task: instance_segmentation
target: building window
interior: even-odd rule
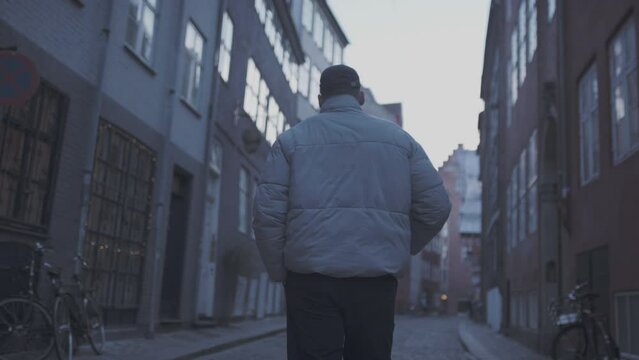
[[[337,42],[335,42],[334,50],[334,54],[333,63],[336,64],[342,64],[343,62],[343,49],[341,45]]]
[[[313,36],[315,43],[316,41],[317,46],[321,48],[323,44],[324,28],[324,23],[321,16],[319,12],[315,12],[314,17]]]
[[[313,19],[314,13],[313,4],[312,0],[304,0],[303,2],[302,19],[302,23],[304,27],[307,31],[312,32],[313,30]]]
[[[528,224],[528,233],[531,234],[537,231],[537,190],[538,168],[537,136],[536,129],[530,138],[528,146]]]
[[[310,71],[311,66],[310,63],[310,59],[306,57],[304,64],[299,67],[299,82],[298,89],[299,93],[305,97],[308,97],[309,93]]]
[[[639,149],[639,121],[638,110],[639,104],[637,74],[636,39],[636,28],[633,20],[629,20],[614,38],[609,50],[611,81],[612,136],[614,160],[615,164],[620,162]]]
[[[109,319],[121,324],[135,324],[140,303],[140,292],[143,280],[143,268],[146,245],[149,239],[156,157],[152,150],[131,135],[105,121],[101,121],[98,132],[92,181],[90,205],[86,225],[87,234],[84,245],[84,256],[90,266],[85,278],[88,287],[95,289],[94,295]]]
[[[126,34],[126,41],[128,45],[147,61],[151,61],[155,23],[157,16],[157,0],[129,0],[128,18]]]
[[[273,144],[282,130],[282,124],[283,116],[279,106],[273,97],[269,100],[268,111],[268,117],[265,132],[264,132],[266,139],[269,143],[269,144]]]
[[[248,62],[247,73],[247,77],[244,101],[244,109],[256,124],[257,127],[263,134],[266,129],[266,124],[268,100],[270,95],[270,90],[261,75],[261,73],[255,65],[254,61],[251,57]]]
[[[599,141],[598,100],[598,87],[597,74],[595,65],[594,63],[582,77],[579,83],[579,111],[580,133],[580,170],[582,184],[587,184],[598,176],[599,172]]]
[[[518,71],[519,67],[518,62],[518,36],[517,29],[516,26],[511,35],[511,46],[510,50],[509,71],[509,84],[508,88],[509,94],[508,100],[507,115],[507,126],[509,127],[512,122],[512,110],[517,100],[518,96],[518,88],[519,84]]]
[[[623,355],[630,356],[639,356],[639,292],[634,292],[630,293],[622,293],[615,296],[616,337],[619,342],[619,347]]]
[[[510,184],[510,202],[509,206],[510,226],[510,239],[511,248],[515,247],[517,243],[517,239],[518,217],[518,179],[519,173],[518,168],[516,165],[512,172]]]
[[[526,149],[520,155],[519,163],[517,168],[519,172],[518,198],[518,216],[519,220],[518,229],[518,240],[523,241],[527,233],[526,230],[526,220],[527,216],[526,197],[527,190],[526,163]]]
[[[0,177],[0,222],[12,227],[25,228],[44,233],[48,227],[52,196],[56,176],[55,165],[60,146],[60,138],[63,132],[63,123],[64,109],[67,99],[60,93],[52,88],[46,83],[42,82],[35,95],[24,104],[19,106],[0,106]]]
[[[291,90],[293,93],[297,93],[298,89],[298,65],[295,61],[295,58],[289,52],[288,56],[288,60],[284,60],[288,62],[289,66],[288,71],[288,77],[287,77]]]
[[[249,218],[249,181],[249,177],[247,172],[244,168],[240,168],[238,190],[239,196],[238,205],[239,203],[238,226],[238,232],[246,234],[248,230]]]
[[[227,11],[223,16],[222,26],[221,33],[221,43],[220,48],[218,70],[222,78],[226,82],[228,82],[230,72],[231,58],[231,53],[233,37],[233,33],[234,25]]]
[[[184,67],[182,86],[182,95],[186,101],[196,108],[199,108],[199,103],[201,83],[202,64],[204,40],[203,36],[192,22],[187,23],[184,47],[185,45],[186,57]]]
[[[526,76],[527,56],[527,48],[526,50],[527,42],[527,26],[526,22],[527,16],[527,1],[522,0],[520,4],[519,10],[518,25],[518,53],[519,75],[519,87],[523,84]]]
[[[266,0],[255,0],[255,6],[256,12],[261,23],[264,24],[266,20],[266,11],[267,7],[265,1]]]
[[[547,0],[548,8],[548,21],[551,21],[554,17],[556,10],[556,0]]]
[[[333,63],[334,62],[333,58],[334,42],[333,36],[329,28],[327,27],[326,26],[326,31],[324,37],[324,54],[329,63]]]
[[[528,328],[533,329],[533,330],[538,329],[538,304],[537,293],[534,291],[529,293],[528,298]]]
[[[537,46],[537,0],[527,0],[528,6],[528,62],[532,62]]]
[[[320,90],[320,80],[321,74],[319,70],[316,66],[312,66],[311,69],[310,90],[309,91],[309,99],[311,103],[314,108],[319,109],[319,102],[318,97]]]

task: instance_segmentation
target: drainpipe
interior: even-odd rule
[[[82,255],[84,250],[84,245],[86,238],[86,223],[88,215],[91,192],[92,176],[94,164],[95,149],[97,141],[97,135],[99,126],[105,75],[108,63],[110,31],[112,24],[114,0],[110,0],[106,5],[106,10],[103,25],[100,36],[103,41],[100,43],[98,70],[93,98],[88,136],[87,142],[85,146],[85,154],[83,170],[83,179],[81,201],[79,229],[79,237],[76,246],[76,255]]]
[[[558,107],[559,112],[558,121],[557,147],[560,171],[559,188],[559,202],[563,201],[569,187],[569,161],[567,152],[570,147],[570,139],[567,135],[567,100],[566,77],[565,27],[565,20],[566,16],[565,9],[565,0],[561,0],[557,2],[558,12],[557,16],[558,26],[559,45],[558,54],[559,59],[558,64],[559,102]],[[563,286],[563,278],[562,231],[562,215],[559,211],[558,232],[558,256],[557,261],[558,293],[561,297]]]
[[[166,202],[168,201],[171,177],[171,160],[169,156],[171,144],[171,132],[174,115],[174,104],[176,100],[176,92],[179,67],[179,60],[184,28],[183,23],[185,0],[180,0],[178,4],[177,25],[178,29],[172,52],[170,54],[171,62],[167,69],[171,69],[172,76],[169,84],[164,115],[163,143],[159,155],[159,165],[156,171],[158,178],[156,193],[155,216],[154,226],[153,230],[154,238],[150,272],[151,276],[151,282],[149,292],[149,321],[146,336],[148,338],[154,338],[156,322],[157,299],[161,294],[156,294],[158,291],[159,264],[162,257],[162,251],[164,248],[165,231],[167,221]]]
[[[211,160],[211,148],[213,145],[213,138],[215,125],[215,120],[217,112],[217,94],[219,90],[220,77],[217,73],[219,62],[219,52],[221,41],[221,32],[223,15],[226,8],[227,0],[223,0],[218,3],[218,10],[216,28],[216,32],[214,44],[214,52],[213,56],[216,65],[212,73],[212,80],[209,107],[206,119],[207,123],[205,153],[202,174],[203,178],[202,185],[202,193],[205,199],[202,203],[202,210],[201,214],[206,214],[207,200],[206,200],[208,188],[207,185],[209,181],[209,164]],[[200,294],[200,274],[205,264],[200,256],[199,263],[199,271],[196,280],[195,317],[197,321],[197,311]],[[202,224],[202,241],[207,241],[206,234],[204,234],[204,221]],[[200,242],[200,249],[203,244]]]

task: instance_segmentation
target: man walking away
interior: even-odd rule
[[[271,279],[284,282],[287,310],[287,348],[289,360],[324,359],[331,360],[390,360],[394,325],[394,305],[397,286],[396,277],[412,253],[417,254],[440,230],[450,213],[450,202],[441,180],[422,148],[409,134],[393,123],[366,115],[361,108],[365,101],[357,72],[344,64],[326,68],[320,79],[320,114],[309,118],[279,136],[268,156],[255,197],[254,228],[258,248]]]

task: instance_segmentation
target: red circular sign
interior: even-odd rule
[[[36,91],[39,85],[39,75],[35,66],[31,60],[24,55],[11,51],[0,51],[0,105],[20,105],[27,101]]]

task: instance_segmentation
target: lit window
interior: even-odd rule
[[[262,78],[261,73],[255,64],[253,59],[251,57],[248,62],[246,84],[243,108],[246,112],[256,124],[257,128],[263,133],[266,129],[267,105],[270,91],[264,80]]]
[[[261,23],[264,24],[266,20],[266,9],[267,9],[266,5],[265,0],[255,0],[255,8]]]
[[[199,102],[201,83],[202,63],[204,39],[193,23],[189,22],[186,28],[186,33],[184,45],[185,47],[186,57],[184,67],[182,86],[182,95],[186,101],[196,108],[199,108]]]
[[[157,16],[157,0],[129,0],[128,20],[127,24],[126,39],[127,44],[146,60],[151,61],[153,39],[155,27],[155,23]]]
[[[635,24],[633,20],[629,20],[613,39],[609,49],[611,84],[611,105],[613,152],[615,164],[620,162],[639,149],[639,117],[637,113],[639,104],[638,94],[637,67]]]
[[[319,95],[320,78],[321,74],[318,68],[312,65],[311,72],[311,76],[309,94],[309,99],[314,108],[319,109],[318,95]]]
[[[275,43],[276,31],[274,16],[274,15],[273,11],[269,8],[266,12],[265,31],[267,37],[271,45],[274,46]]]
[[[238,229],[239,232],[243,233],[247,233],[248,229],[249,205],[249,177],[246,170],[244,168],[240,168],[239,181],[238,187],[239,199]]]
[[[298,89],[299,93],[305,97],[308,97],[309,93],[310,73],[310,61],[307,57],[303,65],[299,67],[299,84]]]
[[[317,45],[321,48],[323,44],[324,28],[324,23],[319,12],[316,12],[314,18],[313,37]]]
[[[273,144],[277,138],[279,134],[279,128],[281,119],[280,116],[281,112],[279,106],[275,100],[275,99],[271,97],[268,107],[268,116],[266,129],[265,133],[265,137],[269,144]]]
[[[517,100],[518,96],[518,88],[519,84],[518,71],[518,37],[517,28],[515,27],[511,35],[511,47],[510,51],[509,72],[509,79],[510,81],[508,89],[509,91],[509,98],[507,110],[507,126],[510,126],[512,119],[512,109]]]
[[[556,9],[556,0],[547,0],[548,8],[548,20],[551,21],[554,17]]]
[[[312,0],[304,0],[303,2],[302,23],[304,27],[307,31],[312,32],[313,30],[313,16],[314,14],[313,9],[313,5]]]
[[[580,165],[581,183],[585,184],[591,181],[597,177],[599,173],[599,139],[598,100],[598,85],[596,69],[594,63],[587,72],[582,77],[579,83],[579,105],[580,139]]]
[[[275,35],[274,46],[274,51],[277,61],[281,64],[283,63],[284,53],[284,47],[282,42],[283,40],[279,31],[276,31]]]
[[[289,77],[288,79],[290,87],[292,92],[295,93],[298,91],[298,65],[295,61],[295,58],[291,55],[288,60],[289,62]]]
[[[231,61],[231,53],[233,37],[233,23],[228,13],[225,13],[223,17],[221,33],[221,41],[219,59],[218,70],[223,80],[227,82],[229,77]]]
[[[333,55],[334,43],[333,36],[329,28],[327,27],[326,26],[326,31],[324,37],[324,54],[329,63],[333,63]]]
[[[527,0],[528,4],[528,62],[531,62],[534,56],[537,46],[537,0]]]

